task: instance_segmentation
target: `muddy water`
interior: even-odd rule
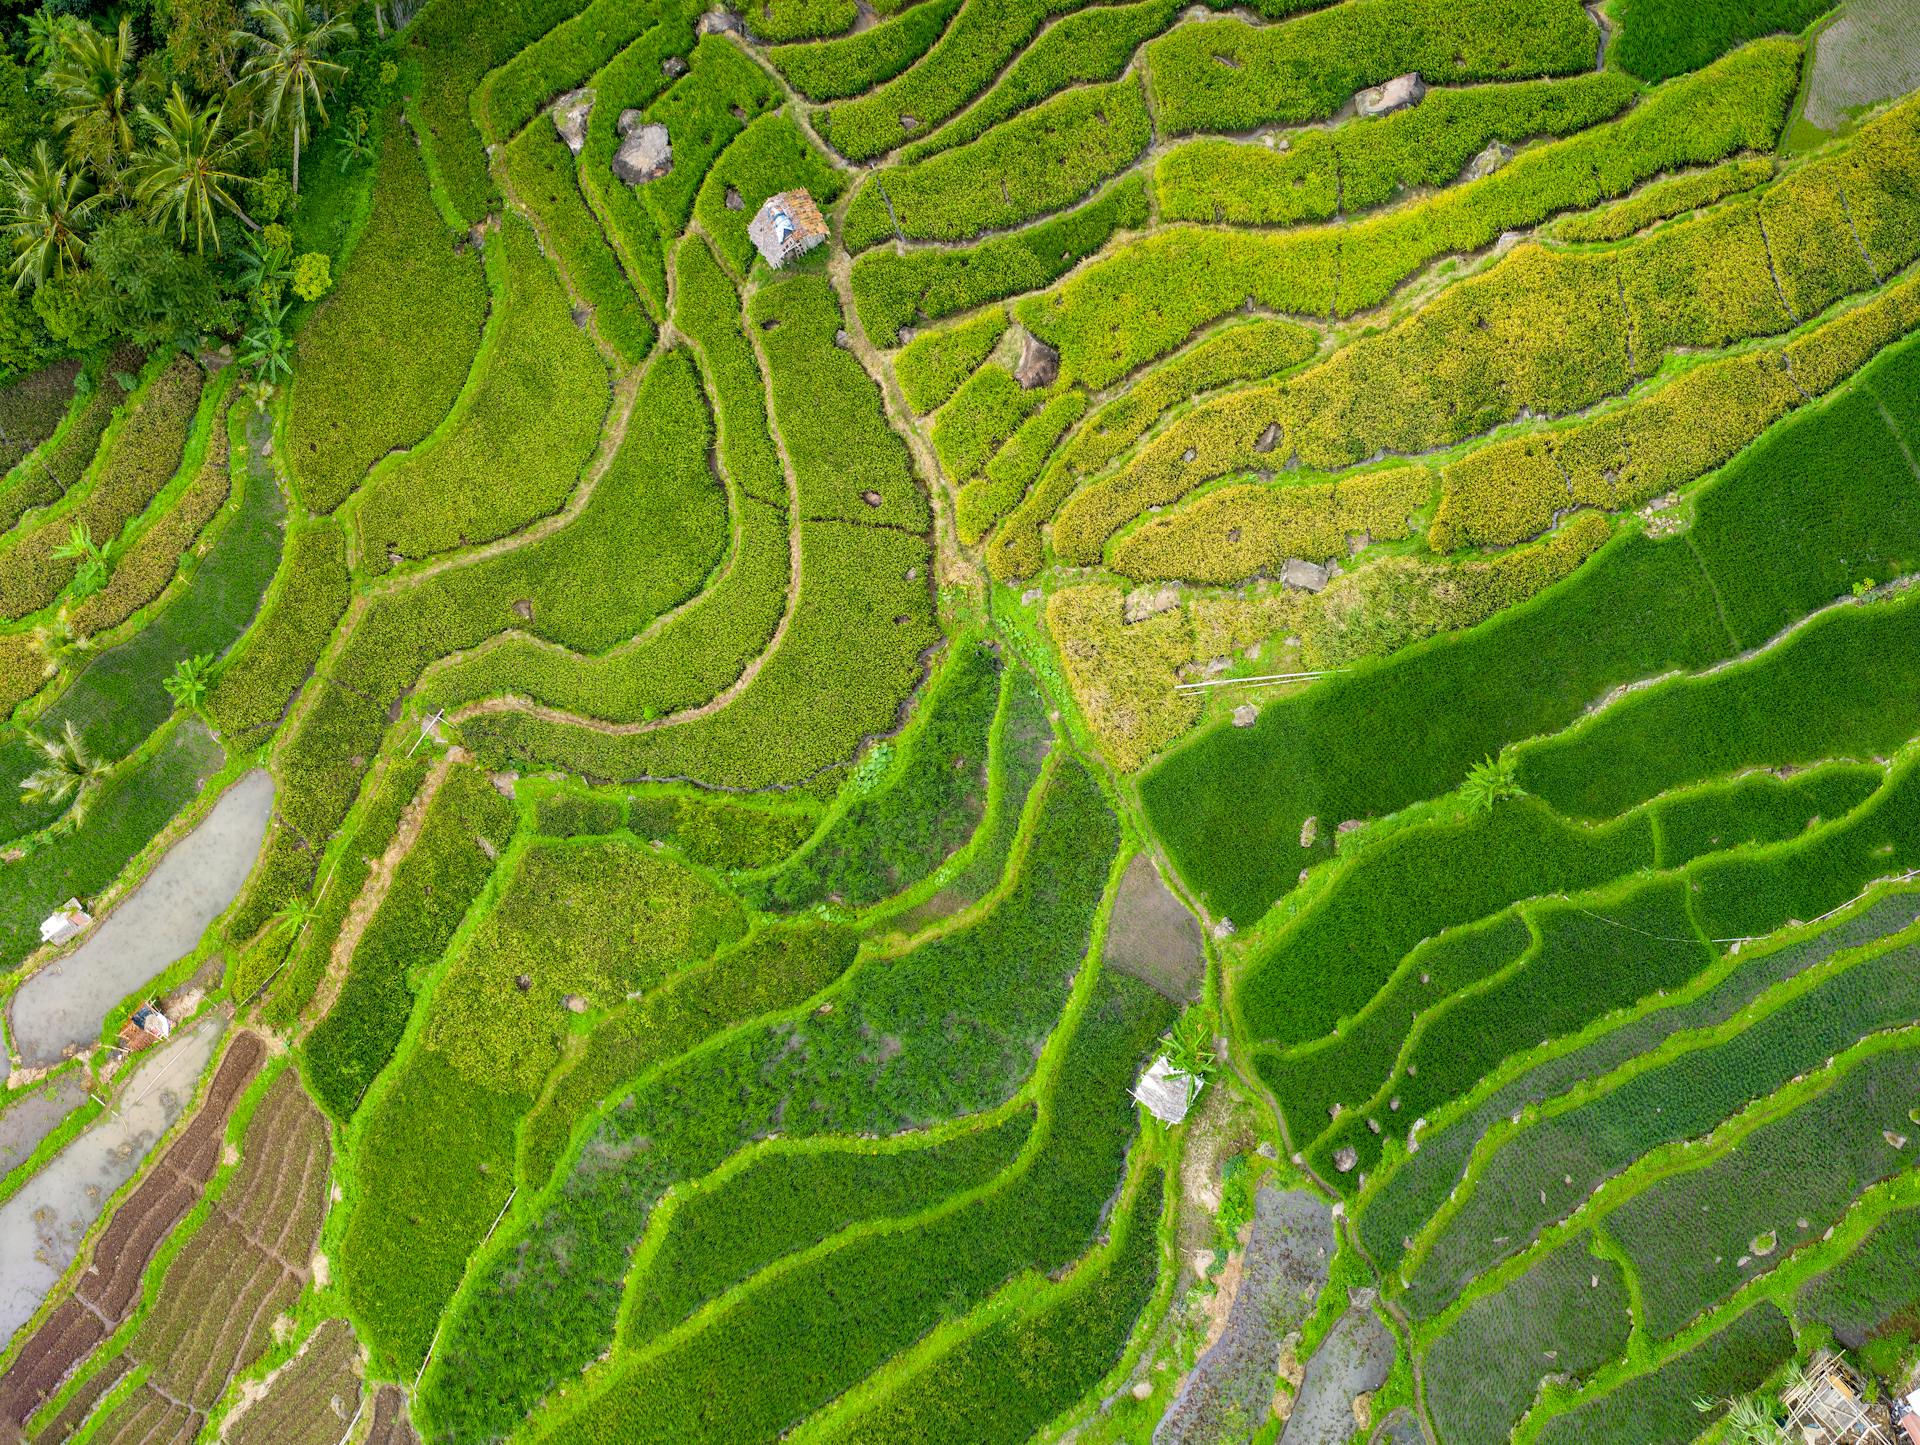
[[[49,1084],[24,1096],[0,1112],[0,1177],[28,1159],[39,1145],[85,1099],[85,1083],[78,1067],[65,1071]]]
[[[15,1067],[43,1067],[98,1039],[105,1016],[132,992],[195,947],[209,923],[232,903],[251,869],[266,830],[274,795],[272,779],[263,771],[253,771],[231,786],[197,827],[170,850],[135,891],[89,933],[73,951],[33,975],[17,990],[9,1014]]]
[[[115,1190],[130,1178],[161,1135],[182,1114],[223,1033],[225,1018],[213,1012],[144,1057],[138,1068],[120,1079],[112,1110],[57,1155],[0,1209],[0,1350],[31,1315],[74,1258],[81,1240]]]

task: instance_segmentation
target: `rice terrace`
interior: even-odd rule
[[[0,1440],[0,1445],[885,1445],[1920,1445],[1920,0],[0,0]]]

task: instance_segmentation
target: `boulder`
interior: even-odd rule
[[[1029,333],[1024,333],[1019,362],[1015,373],[1017,381],[1023,389],[1030,390],[1050,386],[1058,377],[1060,361],[1058,350]]]
[[[682,56],[668,56],[662,63],[662,71],[664,76],[669,79],[677,79],[687,74],[689,68],[688,63]]]
[[[743,28],[740,19],[729,11],[717,8],[704,13],[698,24],[698,32],[703,35],[723,33],[742,34]]]
[[[557,98],[549,109],[557,132],[572,153],[578,156],[584,148],[589,117],[594,102],[595,94],[592,88],[581,88],[566,92]]]
[[[666,127],[658,124],[646,124],[637,128],[623,139],[612,161],[612,169],[618,178],[631,186],[653,181],[667,175],[672,169],[671,141]]]
[[[1284,562],[1280,572],[1280,580],[1285,585],[1316,593],[1324,589],[1330,580],[1331,573],[1328,567],[1298,558],[1289,558]]]
[[[1468,164],[1461,178],[1464,183],[1477,180],[1492,174],[1510,161],[1515,154],[1514,147],[1496,139],[1475,156]]]
[[[1248,703],[1240,705],[1234,708],[1232,714],[1233,726],[1242,728],[1252,726],[1258,719],[1258,709],[1256,705]]]
[[[645,122],[643,112],[634,108],[629,108],[622,111],[616,122],[616,130],[618,135],[624,138],[629,136]]]
[[[1393,78],[1377,86],[1360,91],[1355,98],[1356,109],[1361,117],[1373,117],[1388,114],[1420,102],[1426,91],[1426,86],[1418,73],[1407,73]]]

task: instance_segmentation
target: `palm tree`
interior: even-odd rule
[[[8,235],[14,255],[9,267],[16,291],[43,284],[50,276],[60,276],[82,265],[85,243],[85,228],[101,198],[83,176],[53,164],[46,141],[37,142],[31,164],[23,167],[8,159],[0,160],[0,221]]]
[[[270,386],[286,379],[292,372],[292,348],[281,323],[289,307],[283,303],[263,311],[255,322],[243,334],[238,358],[241,364],[255,368],[261,381]]]
[[[226,187],[243,179],[232,166],[245,141],[239,137],[221,138],[222,112],[216,105],[196,112],[176,82],[161,115],[141,106],[140,119],[152,134],[152,147],[135,161],[126,174],[131,188],[150,216],[165,221],[177,218],[180,239],[184,244],[188,222],[192,218],[197,251],[203,251],[206,232],[213,230],[217,250],[221,248],[216,223],[216,206],[223,207],[251,228],[252,223]]]
[[[214,660],[213,654],[208,653],[178,660],[172,674],[164,680],[164,686],[177,706],[196,713],[200,712],[210,683],[210,675]]]
[[[298,195],[300,152],[310,130],[309,103],[323,124],[327,121],[323,94],[346,73],[346,66],[324,59],[325,52],[337,42],[354,38],[358,32],[344,15],[317,19],[305,0],[252,0],[246,13],[259,27],[259,33],[245,30],[234,31],[235,42],[249,51],[241,81],[262,101],[270,130],[289,129],[292,139],[292,191]]]
[[[97,592],[105,585],[109,570],[104,548],[92,538],[88,525],[84,521],[71,524],[68,540],[53,548],[53,556],[62,559],[78,559],[78,565],[70,585],[74,595],[82,599]]]
[[[134,146],[132,90],[136,52],[130,19],[123,17],[115,33],[104,35],[83,22],[60,28],[55,35],[56,52],[43,81],[55,94],[55,128],[67,136],[68,149],[88,162],[102,176],[111,175],[120,159],[131,153]]]
[[[29,740],[42,759],[42,765],[20,782],[23,800],[33,804],[59,804],[72,800],[62,821],[69,828],[78,827],[85,817],[97,792],[110,770],[110,763],[91,756],[74,721],[68,720],[61,735],[52,739],[29,734]]]
[[[94,645],[91,637],[78,632],[69,617],[62,611],[50,621],[36,627],[32,636],[46,659],[46,671],[50,675],[89,651]]]

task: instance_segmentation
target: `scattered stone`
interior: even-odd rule
[[[612,161],[612,169],[619,179],[632,187],[661,178],[670,172],[672,167],[671,141],[666,127],[658,124],[647,124],[639,127],[623,139]]]
[[[864,503],[871,508],[877,509],[883,505],[883,498],[879,492],[869,489],[861,492],[861,498]]]
[[[1311,848],[1317,840],[1318,832],[1318,821],[1316,815],[1308,815],[1303,822],[1299,838],[1301,848]]]
[[[515,986],[519,992],[524,993],[528,992],[532,985],[532,980],[530,975],[523,973],[516,976],[515,981]]]
[[[1124,621],[1129,624],[1137,623],[1170,610],[1179,604],[1179,590],[1170,584],[1157,588],[1139,588],[1127,594],[1124,600],[1123,613]]]
[[[596,95],[592,88],[580,88],[563,93],[552,103],[550,113],[557,132],[572,154],[579,155],[583,149],[587,134],[588,121]]]
[[[1023,606],[1034,606],[1041,602],[1044,596],[1044,591],[1040,588],[1031,588],[1023,592],[1020,599]]]
[[[616,122],[616,132],[622,138],[628,137],[644,123],[644,112],[635,108],[629,108],[622,111]]]
[[[531,621],[534,614],[534,605],[531,599],[522,598],[511,604],[511,608],[522,620]]]
[[[1223,940],[1234,935],[1236,931],[1234,923],[1228,918],[1222,918],[1213,925],[1212,934],[1216,940]]]
[[[1233,726],[1242,728],[1252,726],[1258,717],[1258,708],[1254,705],[1249,703],[1236,706],[1232,713]]]
[[[1270,422],[1261,434],[1254,447],[1254,451],[1259,454],[1271,453],[1277,446],[1281,436],[1281,428],[1277,422]]]
[[[703,35],[723,33],[743,34],[743,28],[738,17],[726,10],[717,8],[704,13],[698,25],[698,33]]]
[[[491,861],[497,861],[498,855],[498,848],[492,841],[483,835],[478,835],[475,840],[478,850]]]
[[[1418,103],[1426,92],[1426,85],[1418,73],[1407,73],[1392,78],[1377,86],[1362,90],[1355,97],[1356,110],[1361,117],[1375,117],[1391,113]]]
[[[1764,1258],[1773,1254],[1778,1246],[1777,1233],[1770,1231],[1757,1237],[1750,1242],[1750,1252],[1754,1257]]]
[[[1059,375],[1060,357],[1057,349],[1027,332],[1023,334],[1020,356],[1015,375],[1020,387],[1030,390],[1052,385]]]
[[[1147,1380],[1141,1380],[1133,1386],[1130,1393],[1135,1400],[1143,1402],[1151,1398],[1154,1388],[1152,1382]]]
[[[668,56],[662,63],[662,71],[664,76],[670,80],[677,79],[687,74],[689,69],[688,62],[681,56]]]
[[[729,184],[725,189],[724,200],[725,208],[731,211],[739,212],[744,210],[744,200],[737,188]]]
[[[917,129],[920,124],[919,119],[912,115],[902,113],[899,118],[902,128],[906,131],[911,132]]]
[[[1279,1156],[1277,1147],[1270,1141],[1265,1141],[1257,1148],[1256,1152],[1260,1157],[1276,1162]]]
[[[1506,165],[1513,157],[1515,152],[1512,146],[1496,139],[1475,156],[1468,164],[1461,178],[1462,182],[1469,182],[1484,178]]]
[[[1343,837],[1362,826],[1362,820],[1350,819],[1337,824],[1336,837]]]
[[[1907,1136],[1888,1130],[1883,1132],[1883,1136],[1888,1144],[1896,1150],[1903,1150],[1908,1142]]]
[[[848,332],[844,328],[836,330],[834,341],[835,345],[843,349],[849,349],[851,345],[851,339]]]
[[[1333,1155],[1333,1161],[1337,1170],[1343,1173],[1351,1172],[1356,1168],[1358,1161],[1357,1151],[1351,1146],[1343,1146]]]
[[[1331,573],[1328,567],[1298,558],[1289,558],[1283,563],[1280,573],[1280,580],[1284,585],[1301,589],[1311,593],[1318,593],[1326,587],[1331,577]]]
[[[563,1000],[564,1007],[569,1011],[575,1014],[584,1014],[588,1008],[587,999],[577,994],[567,994]]]

